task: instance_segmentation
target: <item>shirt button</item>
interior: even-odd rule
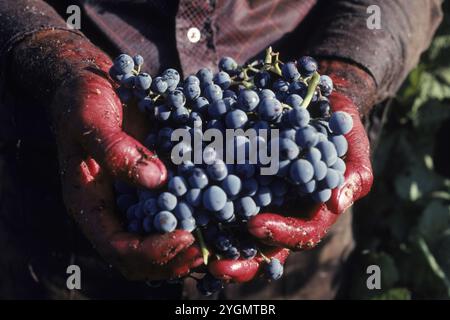
[[[192,43],[196,43],[200,40],[201,36],[201,33],[199,29],[195,27],[191,27],[187,32],[187,36],[188,40]]]

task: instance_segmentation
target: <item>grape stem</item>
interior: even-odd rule
[[[260,251],[261,252],[259,252],[261,256],[264,260],[266,263],[270,263],[271,260]]]
[[[301,105],[301,107],[303,107],[307,108],[309,105],[313,97],[317,87],[320,81],[320,76],[318,72],[315,72],[312,77],[309,84],[307,94]]]
[[[209,254],[210,254],[205,242],[202,234],[200,229],[198,227],[195,232],[200,245],[201,251],[203,257],[203,261],[205,265],[208,265],[208,260]]]

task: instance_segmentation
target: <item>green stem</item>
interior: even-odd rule
[[[205,266],[206,265],[208,264],[209,251],[207,247],[202,234],[199,228],[197,228],[195,232],[200,245],[201,250]]]
[[[301,105],[301,107],[303,107],[307,108],[309,105],[312,99],[320,80],[320,76],[319,73],[315,72],[312,77],[309,84],[307,94]]]
[[[270,263],[271,260],[266,256],[259,250],[260,252],[261,257],[263,258],[266,263]]]

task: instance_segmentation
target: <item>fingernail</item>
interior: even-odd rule
[[[162,173],[160,166],[158,166],[157,161],[152,161],[154,162],[149,162],[144,165],[139,169],[137,178],[142,185],[147,188],[156,188],[160,186],[164,181],[164,175],[166,177],[165,168]]]

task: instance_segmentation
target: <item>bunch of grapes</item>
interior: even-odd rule
[[[280,62],[278,54],[267,48],[265,59],[239,65],[230,56],[220,59],[217,74],[204,67],[183,81],[176,70],[169,68],[153,79],[149,74],[141,72],[143,57],[121,54],[115,60],[109,75],[120,84],[117,92],[122,102],[128,105],[137,105],[142,114],[150,120],[153,128],[144,143],[149,149],[154,150],[167,166],[169,176],[167,186],[159,190],[138,190],[118,181],[116,188],[118,208],[126,215],[129,231],[142,234],[171,232],[178,228],[192,232],[196,235],[207,263],[209,256],[231,259],[250,259],[259,254],[267,261],[266,272],[269,278],[275,280],[283,275],[283,267],[279,260],[266,258],[246,230],[246,221],[269,207],[280,207],[291,201],[327,202],[333,190],[343,185],[346,166],[343,159],[349,146],[344,135],[351,131],[353,124],[351,116],[344,112],[332,112],[328,98],[333,90],[333,83],[330,77],[318,74],[316,60],[306,56],[295,62]],[[256,136],[237,135],[225,143],[232,151],[243,150],[243,161],[227,164],[224,157],[230,149],[217,150],[206,144],[203,137],[207,129],[214,129],[226,136],[226,129],[243,130],[254,129]],[[172,141],[176,129],[184,129],[194,141],[199,138],[203,161],[197,164],[188,159],[175,166],[173,156],[193,155],[195,148],[191,143]],[[262,171],[268,166],[257,156],[255,161],[250,161],[251,146],[256,146],[258,150],[270,151],[272,145],[278,145],[277,161],[269,176]],[[198,282],[199,291],[209,294],[221,288],[221,282],[208,274]]]

